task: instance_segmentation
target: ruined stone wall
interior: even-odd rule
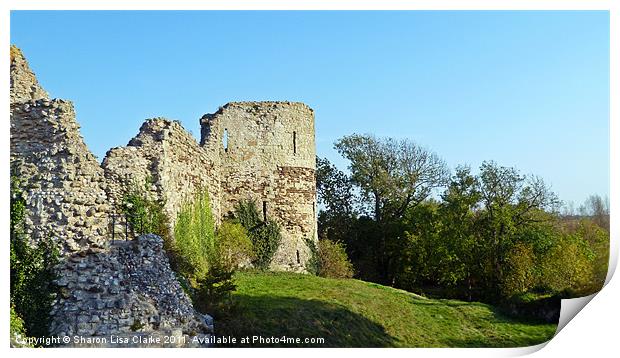
[[[109,183],[109,192],[114,201],[119,203],[122,199],[123,191],[131,185],[132,181],[142,183],[147,177],[152,183],[151,189],[153,196],[165,202],[164,211],[171,220],[173,225],[179,211],[184,203],[192,199],[200,189],[209,191],[211,204],[215,218],[219,216],[219,181],[212,162],[193,137],[178,122],[160,118],[146,120],[141,127],[138,135],[131,140],[126,147],[113,148],[107,153],[102,165]]]
[[[211,324],[195,311],[169,266],[161,238],[150,235],[128,242],[111,243],[108,228],[114,193],[119,191],[118,183],[106,179],[104,171],[83,141],[71,102],[58,99],[50,100],[37,81],[19,50],[11,48],[10,154],[13,174],[19,178],[25,201],[25,231],[34,246],[39,239],[50,237],[58,244],[62,254],[57,268],[61,293],[54,302],[52,316],[52,334],[92,336],[109,333],[122,333],[129,334],[135,330],[169,334],[205,335],[212,330]],[[127,154],[128,163],[139,172],[159,165],[159,155],[154,155],[151,162],[136,154]],[[164,165],[159,172],[165,187],[179,190],[170,184],[180,174]],[[177,139],[189,148],[193,145],[184,137]],[[183,158],[171,156],[182,167]],[[159,135],[167,137],[166,130],[160,130]],[[170,122],[161,128],[174,127]],[[202,151],[194,139],[193,146]],[[200,163],[200,168],[208,168],[205,163]],[[165,158],[168,146],[163,145]]]
[[[11,44],[10,51],[10,103],[18,103],[30,100],[45,99],[49,99],[47,92],[42,88],[34,74],[31,70],[20,49]]]
[[[281,224],[283,240],[272,262],[272,268],[278,270],[303,270],[311,254],[305,239],[316,240],[316,205],[314,112],[304,103],[282,102],[233,102],[224,106],[214,114],[206,114],[201,120],[201,144],[212,158],[219,171],[221,183],[221,215],[229,215],[240,200],[250,199],[256,202],[259,211]]]
[[[49,100],[47,94],[40,86],[19,50],[11,48],[11,76],[10,151],[11,161],[17,165],[13,169],[21,181],[26,203],[25,214],[25,228],[32,240],[36,241],[44,237],[51,237],[58,243],[62,253],[67,254],[94,246],[101,247],[105,245],[108,224],[107,215],[108,209],[103,172],[95,158],[86,146],[79,132],[79,126],[75,118],[75,112],[71,102],[58,99]]]
[[[190,337],[204,337],[212,332],[213,324],[209,319],[193,309],[190,299],[184,292],[171,269],[163,247],[163,240],[155,235],[143,235],[135,240],[114,242],[108,251],[90,252],[86,255],[75,254],[68,258],[66,273],[56,281],[60,288],[60,296],[52,311],[53,323],[50,330],[53,335],[66,336],[101,337],[108,338],[113,334],[117,336],[130,336],[143,332],[184,337],[188,343]],[[109,344],[113,347],[119,345]]]

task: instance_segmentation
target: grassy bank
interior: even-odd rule
[[[345,280],[327,279],[309,275],[282,273],[243,273],[236,274],[237,290],[233,296],[237,307],[231,316],[216,319],[216,331],[218,335],[228,335],[238,337],[260,335],[264,337],[301,337],[301,344],[255,344],[255,346],[377,347],[509,347],[535,345],[548,340],[553,336],[557,325],[510,319],[498,313],[489,305],[451,300],[428,299],[403,291],[358,280]],[[304,338],[325,338],[324,343],[305,343]]]

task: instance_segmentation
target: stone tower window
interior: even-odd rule
[[[293,131],[293,153],[296,154],[296,131]]]
[[[229,151],[228,150],[228,130],[226,129],[224,129],[223,137],[222,141],[225,152]]]
[[[263,205],[262,209],[263,213],[263,221],[267,221],[267,202],[265,201],[263,201]]]
[[[300,255],[299,250],[296,250],[296,254],[297,264],[298,264],[302,263],[300,261]]]

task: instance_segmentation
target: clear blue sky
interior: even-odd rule
[[[608,12],[352,12],[31,12],[11,13],[11,42],[21,47],[43,86],[55,97],[74,101],[85,142],[101,160],[110,147],[126,145],[144,119],[156,116],[178,119],[198,138],[200,117],[233,100],[288,100],[305,102],[316,110],[317,152],[344,168],[347,163],[332,149],[335,139],[354,132],[412,139],[440,154],[452,168],[461,163],[477,168],[484,159],[542,176],[562,199],[580,204],[590,193],[609,194],[609,17]]]

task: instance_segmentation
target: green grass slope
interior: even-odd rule
[[[551,339],[555,332],[556,325],[510,319],[496,312],[493,307],[485,304],[448,300],[427,299],[401,290],[357,280],[327,279],[309,275],[285,273],[251,273],[245,272],[236,274],[237,291],[232,295],[237,307],[230,316],[216,319],[216,331],[218,336],[237,336],[237,343],[244,337],[250,337],[250,344],[239,344],[234,346],[304,346],[327,347],[511,347],[535,345]],[[299,343],[262,344],[255,342],[251,344],[253,336],[272,337],[301,338]],[[306,342],[306,338],[324,338],[324,343]]]

